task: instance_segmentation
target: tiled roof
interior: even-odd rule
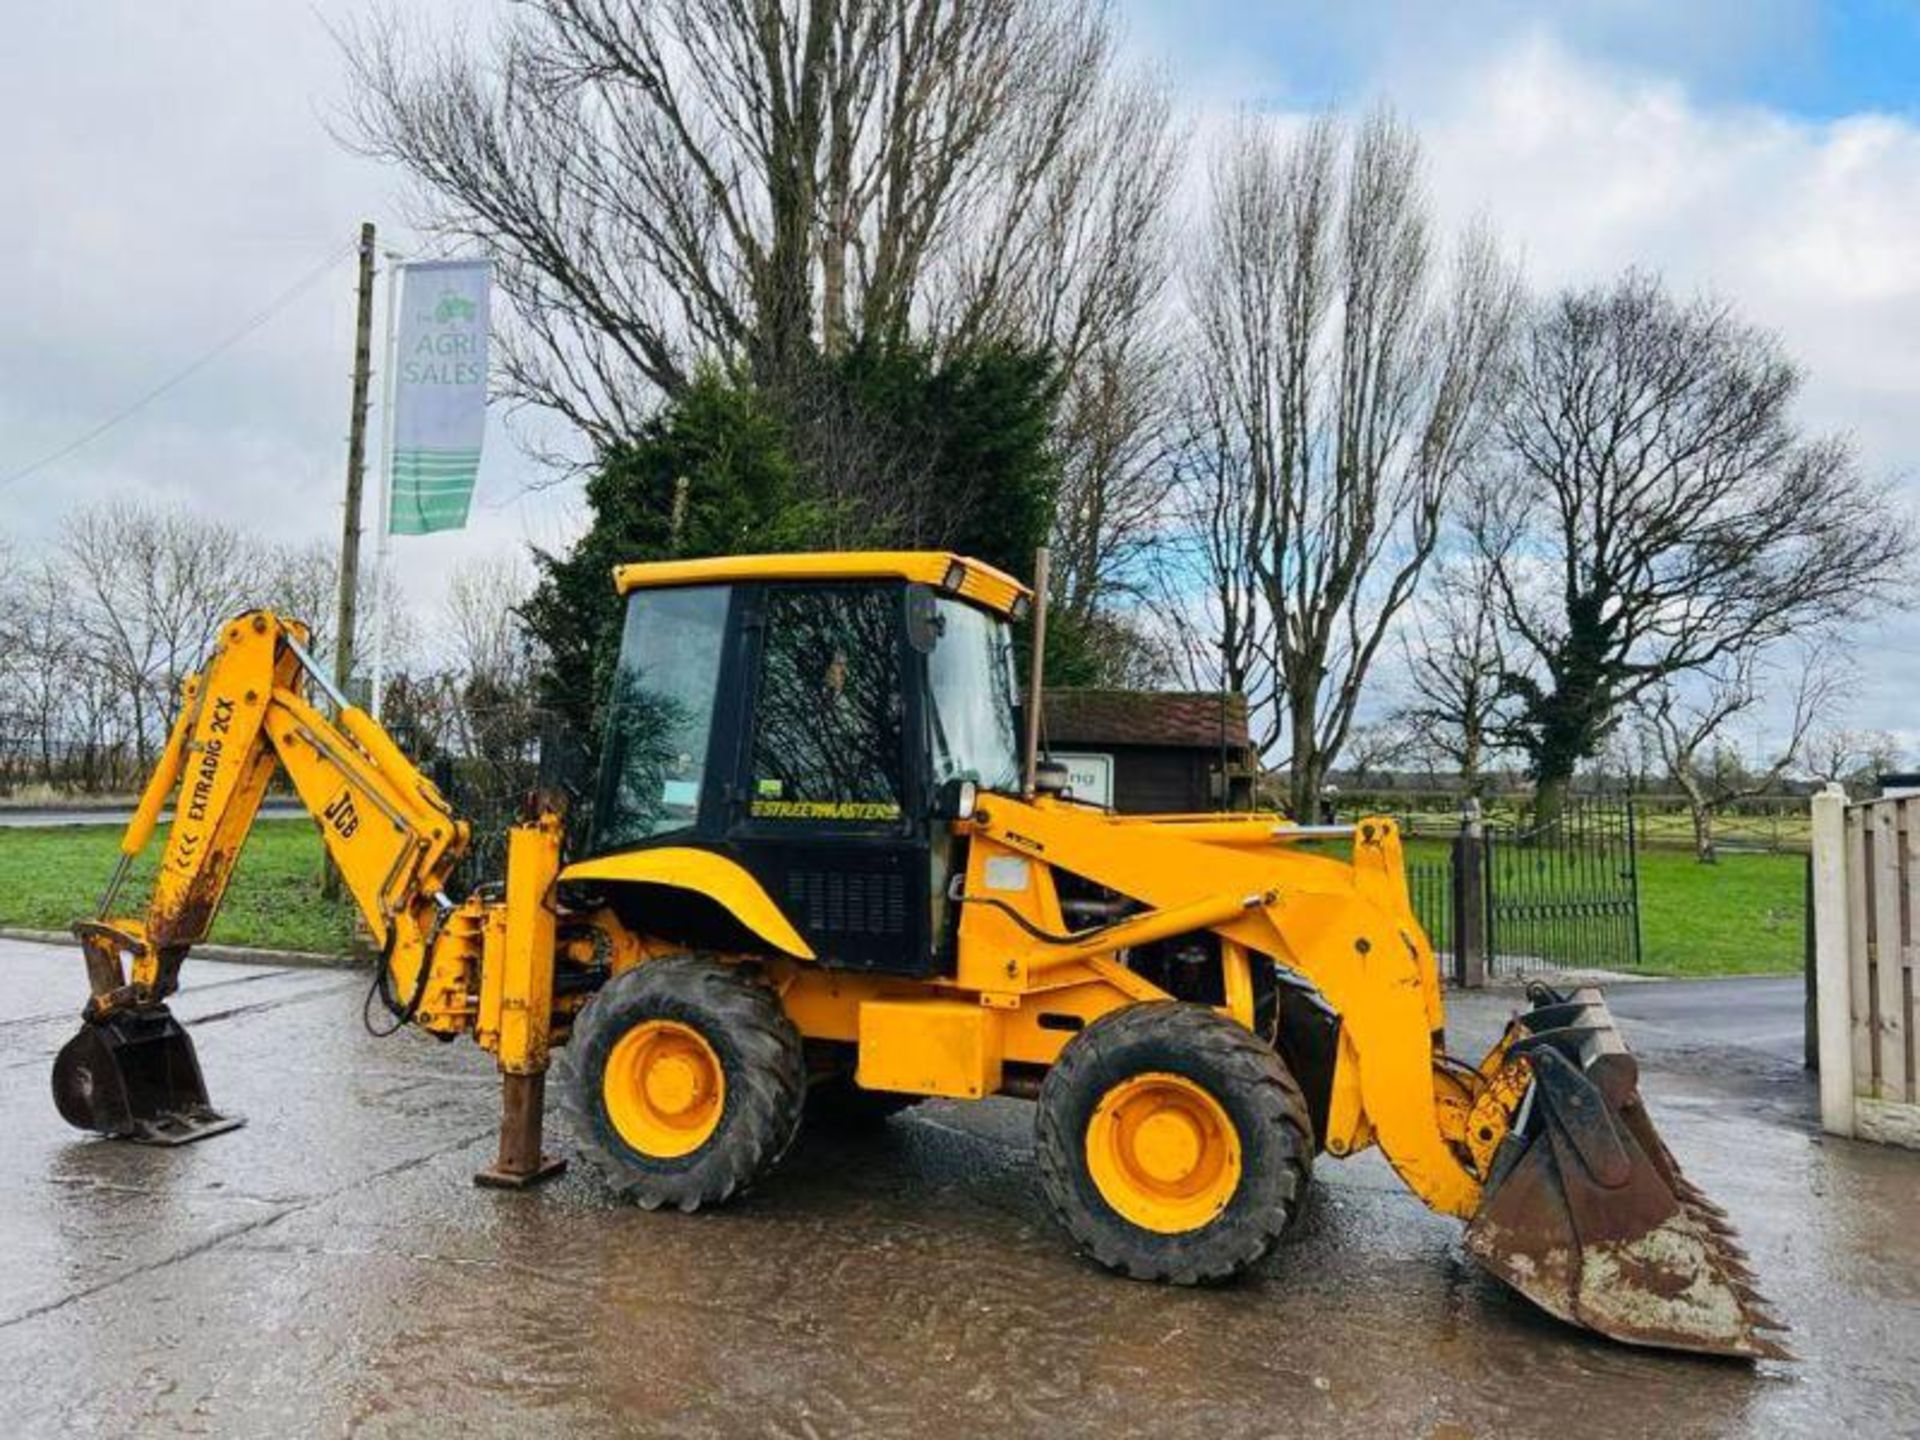
[[[1044,695],[1045,734],[1049,744],[1064,747],[1092,745],[1134,745],[1216,749],[1222,745],[1223,697],[1219,692],[1188,692],[1085,689],[1048,689]],[[1248,741],[1245,697],[1234,693],[1225,697],[1225,745],[1244,750]]]

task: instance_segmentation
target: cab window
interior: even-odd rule
[[[986,790],[1013,790],[1019,784],[1020,756],[1017,717],[1018,700],[1011,634],[1004,620],[944,595],[937,600],[938,636],[928,660],[934,782],[968,779]]]
[[[704,780],[724,648],[730,591],[725,585],[636,591],[628,602],[619,657],[604,728],[601,778],[595,812],[595,849],[612,849],[696,824]]]
[[[894,586],[850,585],[770,590],[766,600],[756,721],[752,742],[749,812],[756,820],[875,823],[897,821],[904,811],[903,683],[898,624],[899,590]]]

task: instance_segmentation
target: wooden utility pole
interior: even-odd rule
[[[362,501],[370,379],[373,280],[376,232],[373,222],[363,222],[359,238],[356,321],[346,485],[340,564],[334,671],[335,685],[342,695],[351,696],[350,681],[354,659]],[[336,900],[341,892],[341,876],[331,861],[324,868],[323,895]]]
[[[365,221],[360,229],[356,323],[345,502],[340,562],[334,676],[341,693],[350,695],[349,682],[354,660],[362,500],[369,401],[375,236],[375,224]]]

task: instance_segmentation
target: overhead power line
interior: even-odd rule
[[[11,485],[80,450],[202,370],[207,365],[249,336],[321,279],[355,249],[353,241],[336,250],[246,322],[140,396],[72,440],[27,465],[0,478],[0,486]]]

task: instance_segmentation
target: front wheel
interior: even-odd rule
[[[1152,1001],[1102,1017],[1070,1042],[1042,1084],[1036,1117],[1038,1154],[1044,1191],[1057,1218],[1093,1259],[1135,1278],[1185,1284],[1223,1280],[1254,1264],[1271,1249],[1303,1201],[1313,1154],[1312,1127],[1301,1091],[1274,1050],[1241,1026],[1204,1005]]]
[[[647,1209],[670,1205],[686,1211],[727,1200],[776,1164],[796,1136],[806,1084],[801,1038],[773,991],[739,967],[686,955],[645,961],[610,980],[579,1014],[568,1050],[571,1075],[565,1099],[582,1143],[615,1184]]]

